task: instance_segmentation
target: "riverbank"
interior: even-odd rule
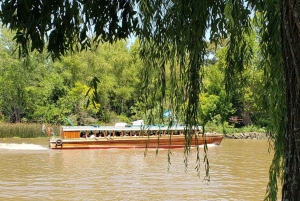
[[[268,139],[269,135],[267,133],[253,132],[250,132],[246,133],[241,133],[227,134],[226,133],[225,138],[230,139],[253,139],[255,140]]]
[[[0,138],[32,138],[47,137],[46,133],[42,131],[42,124],[34,123],[18,123],[14,124],[6,123],[0,123]],[[266,139],[268,138],[268,134],[261,129],[253,127],[244,127],[239,129],[235,128],[226,128],[226,131],[225,138],[232,139]],[[221,127],[212,126],[205,130],[211,133],[224,133],[224,129]],[[57,125],[47,124],[49,125],[45,125],[45,127],[50,127],[52,128],[54,133],[59,133],[59,126]]]

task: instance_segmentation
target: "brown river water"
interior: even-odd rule
[[[156,156],[156,150],[148,150],[147,156],[144,158],[144,149],[116,150],[49,150],[46,137],[38,139],[0,139],[0,201],[46,200],[87,201],[110,200],[164,200],[168,201],[179,200],[203,200],[208,201],[223,200],[242,201],[240,200],[259,201],[264,199],[268,178],[268,172],[272,157],[268,152],[268,140],[238,140],[226,139],[219,145],[209,145],[210,182],[204,181],[204,164],[202,164],[201,171],[199,178],[195,169],[196,163],[196,149],[192,149],[189,159],[187,171],[185,170],[183,149],[172,149],[171,165],[168,171],[168,150],[160,150]],[[201,147],[201,160],[203,153],[203,147]]]

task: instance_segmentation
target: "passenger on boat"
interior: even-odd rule
[[[95,138],[94,132],[93,134],[92,132],[89,136],[89,138]]]
[[[93,132],[94,131],[90,131],[87,136],[89,137],[93,135],[94,135]]]
[[[80,134],[80,138],[86,138],[86,133],[82,131]]]
[[[97,132],[96,133],[96,137],[101,137],[101,132],[99,131]]]
[[[118,131],[116,131],[115,135],[116,133],[116,136],[121,136],[121,133]]]

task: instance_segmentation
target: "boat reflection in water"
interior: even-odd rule
[[[116,123],[115,126],[100,126],[96,125],[88,126],[62,126],[60,130],[60,137],[51,137],[49,141],[49,147],[53,149],[113,149],[111,148],[119,149],[142,148],[181,148],[186,146],[186,138],[184,133],[189,133],[193,136],[190,142],[191,147],[202,145],[206,142],[208,144],[215,144],[219,145],[223,139],[223,135],[219,134],[202,134],[201,129],[203,127],[196,127],[188,131],[185,126],[178,125],[169,127],[170,126],[144,126],[142,120],[139,125],[132,124],[134,125],[129,126],[125,123]]]

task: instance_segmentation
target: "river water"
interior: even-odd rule
[[[157,156],[155,150],[148,150],[147,156],[144,158],[144,149],[118,150],[49,150],[46,138],[38,139],[0,139],[0,200],[10,201],[41,200],[68,200],[80,201],[117,200],[205,200],[209,201],[222,200],[242,201],[240,200],[258,201],[264,198],[268,181],[268,171],[272,157],[268,152],[268,140],[238,140],[224,139],[220,146],[216,145],[209,146],[210,182],[204,181],[204,163],[201,167],[200,179],[195,169],[196,163],[196,149],[193,149],[189,158],[187,171],[185,170],[183,149],[172,149],[171,164],[168,171],[168,150],[159,150]],[[203,153],[201,147],[201,160]]]

